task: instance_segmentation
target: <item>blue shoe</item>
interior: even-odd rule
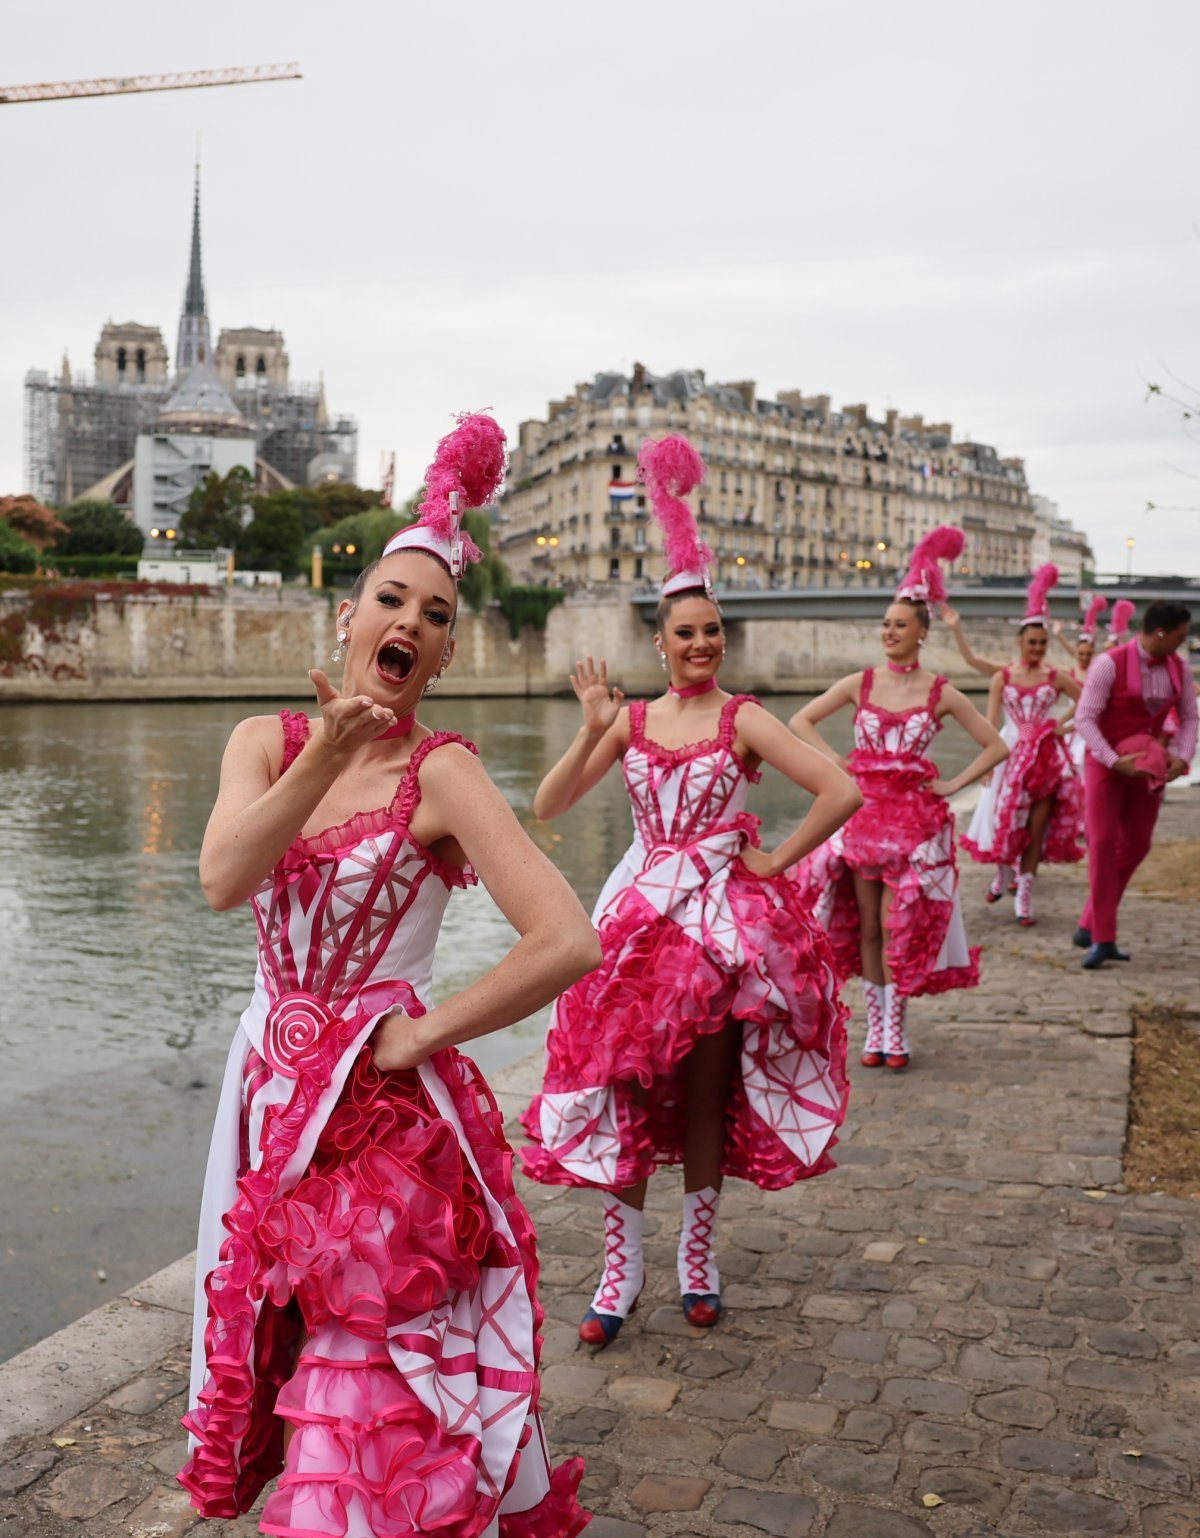
[[[1092,934],[1091,930],[1079,925],[1076,929],[1073,936],[1073,945],[1084,950],[1090,949],[1093,943]]]
[[[579,1328],[579,1339],[587,1344],[602,1347],[612,1342],[616,1337],[625,1321],[621,1316],[597,1313],[590,1305],[582,1319]]]
[[[1121,951],[1114,942],[1095,942],[1089,948],[1084,956],[1081,964],[1084,969],[1092,970],[1100,968],[1106,961],[1128,962],[1131,958],[1128,952]]]

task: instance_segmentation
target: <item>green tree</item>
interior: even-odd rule
[[[236,544],[238,564],[251,569],[264,570],[278,569],[285,578],[294,575],[299,567],[302,548],[306,542],[307,531],[301,511],[295,504],[273,498],[256,499],[261,503],[250,523],[239,532]]]
[[[387,541],[401,524],[394,510],[376,505],[366,511],[352,515],[321,531],[318,542],[328,556],[339,554],[333,551],[333,545],[340,545],[343,551],[351,544],[355,546],[353,559],[361,568],[378,559]]]
[[[480,509],[467,510],[463,517],[463,527],[482,552],[482,558],[478,563],[468,564],[459,584],[460,598],[476,612],[480,612],[490,601],[501,599],[511,586],[511,577],[507,567],[499,555],[490,549],[491,521],[487,513]]]
[[[235,466],[223,477],[212,471],[191,493],[187,509],[180,522],[180,532],[184,545],[197,549],[209,549],[217,547],[236,548],[247,519],[253,487],[252,476],[243,466]]]
[[[123,511],[110,501],[82,500],[67,507],[60,515],[67,531],[55,541],[53,549],[56,556],[111,555],[141,555],[144,542],[143,532]]]
[[[353,516],[360,515],[382,506],[382,491],[362,488],[352,483],[336,482],[325,482],[307,490],[320,526],[331,527]]]
[[[0,571],[15,573],[33,573],[39,562],[39,553],[35,546],[22,536],[6,521],[0,520]]]

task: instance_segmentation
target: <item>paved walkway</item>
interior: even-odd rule
[[[1129,901],[1122,925],[1135,962],[1084,975],[1069,942],[1081,874],[1054,872],[1041,883],[1039,928],[1018,932],[1007,904],[985,909],[980,872],[966,874],[969,932],[989,945],[981,989],[914,1006],[917,1060],[906,1075],[855,1069],[851,1116],[835,1174],[777,1195],[733,1186],[723,1206],[720,1255],[729,1317],[709,1334],[684,1325],[673,1286],[679,1181],[663,1177],[648,1212],[650,1285],[639,1312],[608,1351],[592,1356],[576,1344],[575,1325],[595,1283],[599,1225],[594,1195],[524,1188],[540,1232],[547,1317],[544,1386],[550,1436],[558,1452],[586,1455],[594,1538],[716,1535],[720,1538],[1024,1538],[1042,1534],[1200,1538],[1200,1301],[1192,1282],[1200,1245],[1200,1203],[1124,1194],[1119,1184],[1129,1085],[1131,1004],[1200,997],[1200,953],[1180,950],[1179,913],[1144,895]],[[0,1369],[0,1419],[10,1438],[0,1468],[0,1537],[250,1538],[256,1521],[198,1524],[171,1478],[182,1457],[177,1425],[186,1368],[187,1263],[182,1263]],[[1162,825],[1165,836],[1200,835],[1200,793],[1170,799]],[[519,1106],[532,1070],[524,1066],[502,1078],[507,1110]]]

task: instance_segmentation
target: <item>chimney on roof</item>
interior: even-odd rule
[[[644,391],[647,371],[645,365],[639,362],[634,362],[631,385],[631,394],[636,396]]]
[[[885,424],[887,435],[893,438],[896,434],[898,419],[898,411],[894,408],[889,408],[886,413],[886,420]]]
[[[741,396],[748,409],[754,411],[756,404],[756,381],[733,381],[728,383],[727,388],[734,390]]]

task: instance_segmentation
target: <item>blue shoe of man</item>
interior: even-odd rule
[[[1091,930],[1082,926],[1080,926],[1075,929],[1072,944],[1077,947],[1086,950],[1091,948],[1093,941]]]
[[[1125,962],[1131,960],[1128,952],[1120,950],[1114,942],[1095,942],[1090,946],[1082,960],[1082,968],[1090,970],[1097,969],[1107,961],[1116,961]]]

